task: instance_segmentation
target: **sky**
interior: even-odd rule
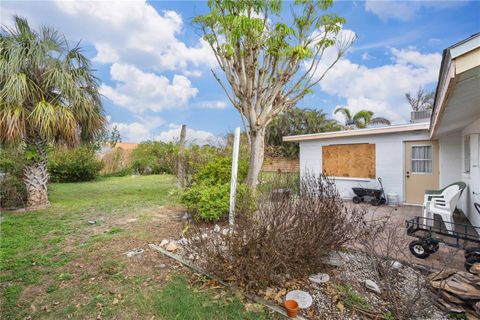
[[[24,16],[35,29],[40,25],[49,25],[61,31],[73,45],[79,42],[86,55],[92,60],[96,75],[100,80],[100,90],[110,127],[117,126],[124,142],[138,142],[149,139],[169,141],[178,138],[181,124],[188,125],[187,140],[201,144],[212,143],[242,124],[238,113],[212,75],[211,70],[218,68],[213,54],[202,38],[201,32],[191,22],[194,17],[209,12],[206,1],[1,1],[0,3],[0,17],[2,26],[11,26],[13,15]],[[415,92],[420,88],[434,90],[437,81],[442,52],[446,48],[480,30],[480,1],[368,1],[337,1],[331,10],[345,18],[344,32],[353,32],[359,37],[346,54],[314,89],[312,93],[296,104],[301,108],[323,109],[330,117],[343,122],[342,115],[332,113],[338,107],[349,107],[353,112],[365,109],[373,111],[375,115],[388,118],[395,124],[409,122],[410,108],[404,97],[405,92]],[[283,16],[289,14],[289,2],[285,0]]]

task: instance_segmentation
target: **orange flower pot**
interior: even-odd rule
[[[287,312],[287,315],[292,318],[296,317],[298,315],[298,311],[299,307],[297,302],[294,300],[287,300],[284,302],[284,306]]]

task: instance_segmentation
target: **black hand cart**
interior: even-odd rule
[[[373,189],[367,188],[353,187],[352,190],[355,194],[356,196],[351,200],[356,204],[366,201],[365,200],[366,196],[367,197],[371,198],[370,203],[375,206],[378,206],[386,203],[386,199],[384,190],[383,187],[382,180],[379,176],[378,180],[380,184],[381,188],[382,189]]]
[[[467,224],[444,222],[430,218],[420,217],[419,216],[406,221],[407,235],[419,238],[409,243],[409,251],[417,258],[424,259],[439,250],[439,244],[443,244],[452,247],[465,250],[465,267],[469,272],[471,267],[474,263],[480,263],[480,227],[473,226]],[[454,231],[449,232],[443,223],[452,225]]]

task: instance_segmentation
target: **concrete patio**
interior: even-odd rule
[[[417,216],[422,216],[422,207],[418,206],[406,206],[390,207],[385,205],[377,207],[367,204],[362,204],[356,205],[350,202],[348,206],[361,206],[367,210],[366,221],[377,223],[385,222],[386,228],[395,230],[397,244],[392,247],[398,252],[390,253],[391,255],[404,262],[416,265],[420,265],[428,268],[440,270],[447,268],[454,268],[464,270],[464,250],[450,247],[440,243],[440,248],[438,252],[431,254],[427,259],[421,259],[417,258],[410,253],[408,246],[411,241],[417,238],[408,236],[406,230],[406,221]],[[460,213],[455,213],[454,218],[455,223],[471,225],[466,217]],[[436,226],[442,223],[440,216],[435,216],[435,224]],[[468,233],[475,233],[472,227]],[[456,232],[463,232],[457,228]]]

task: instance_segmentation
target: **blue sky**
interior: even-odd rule
[[[206,1],[118,1],[114,2],[34,1],[1,1],[1,25],[10,25],[14,14],[26,17],[34,27],[43,24],[51,25],[63,32],[72,43],[81,40],[86,53],[93,61],[96,72],[101,81],[101,92],[105,96],[104,105],[111,125],[118,125],[123,141],[136,142],[147,139],[170,140],[178,136],[179,126],[184,122],[190,129],[187,133],[189,139],[201,143],[211,141],[241,125],[240,117],[210,73],[210,69],[216,67],[215,59],[196,28],[191,23],[192,18],[207,11]],[[480,1],[337,1],[331,10],[346,18],[345,33],[354,32],[359,38],[346,55],[315,88],[314,92],[299,103],[299,107],[320,108],[341,122],[341,117],[332,113],[337,106],[347,106],[354,111],[368,109],[397,123],[408,122],[409,107],[404,98],[404,92],[414,92],[420,87],[435,88],[442,50],[480,30]],[[284,15],[288,15],[289,2],[284,2]]]

